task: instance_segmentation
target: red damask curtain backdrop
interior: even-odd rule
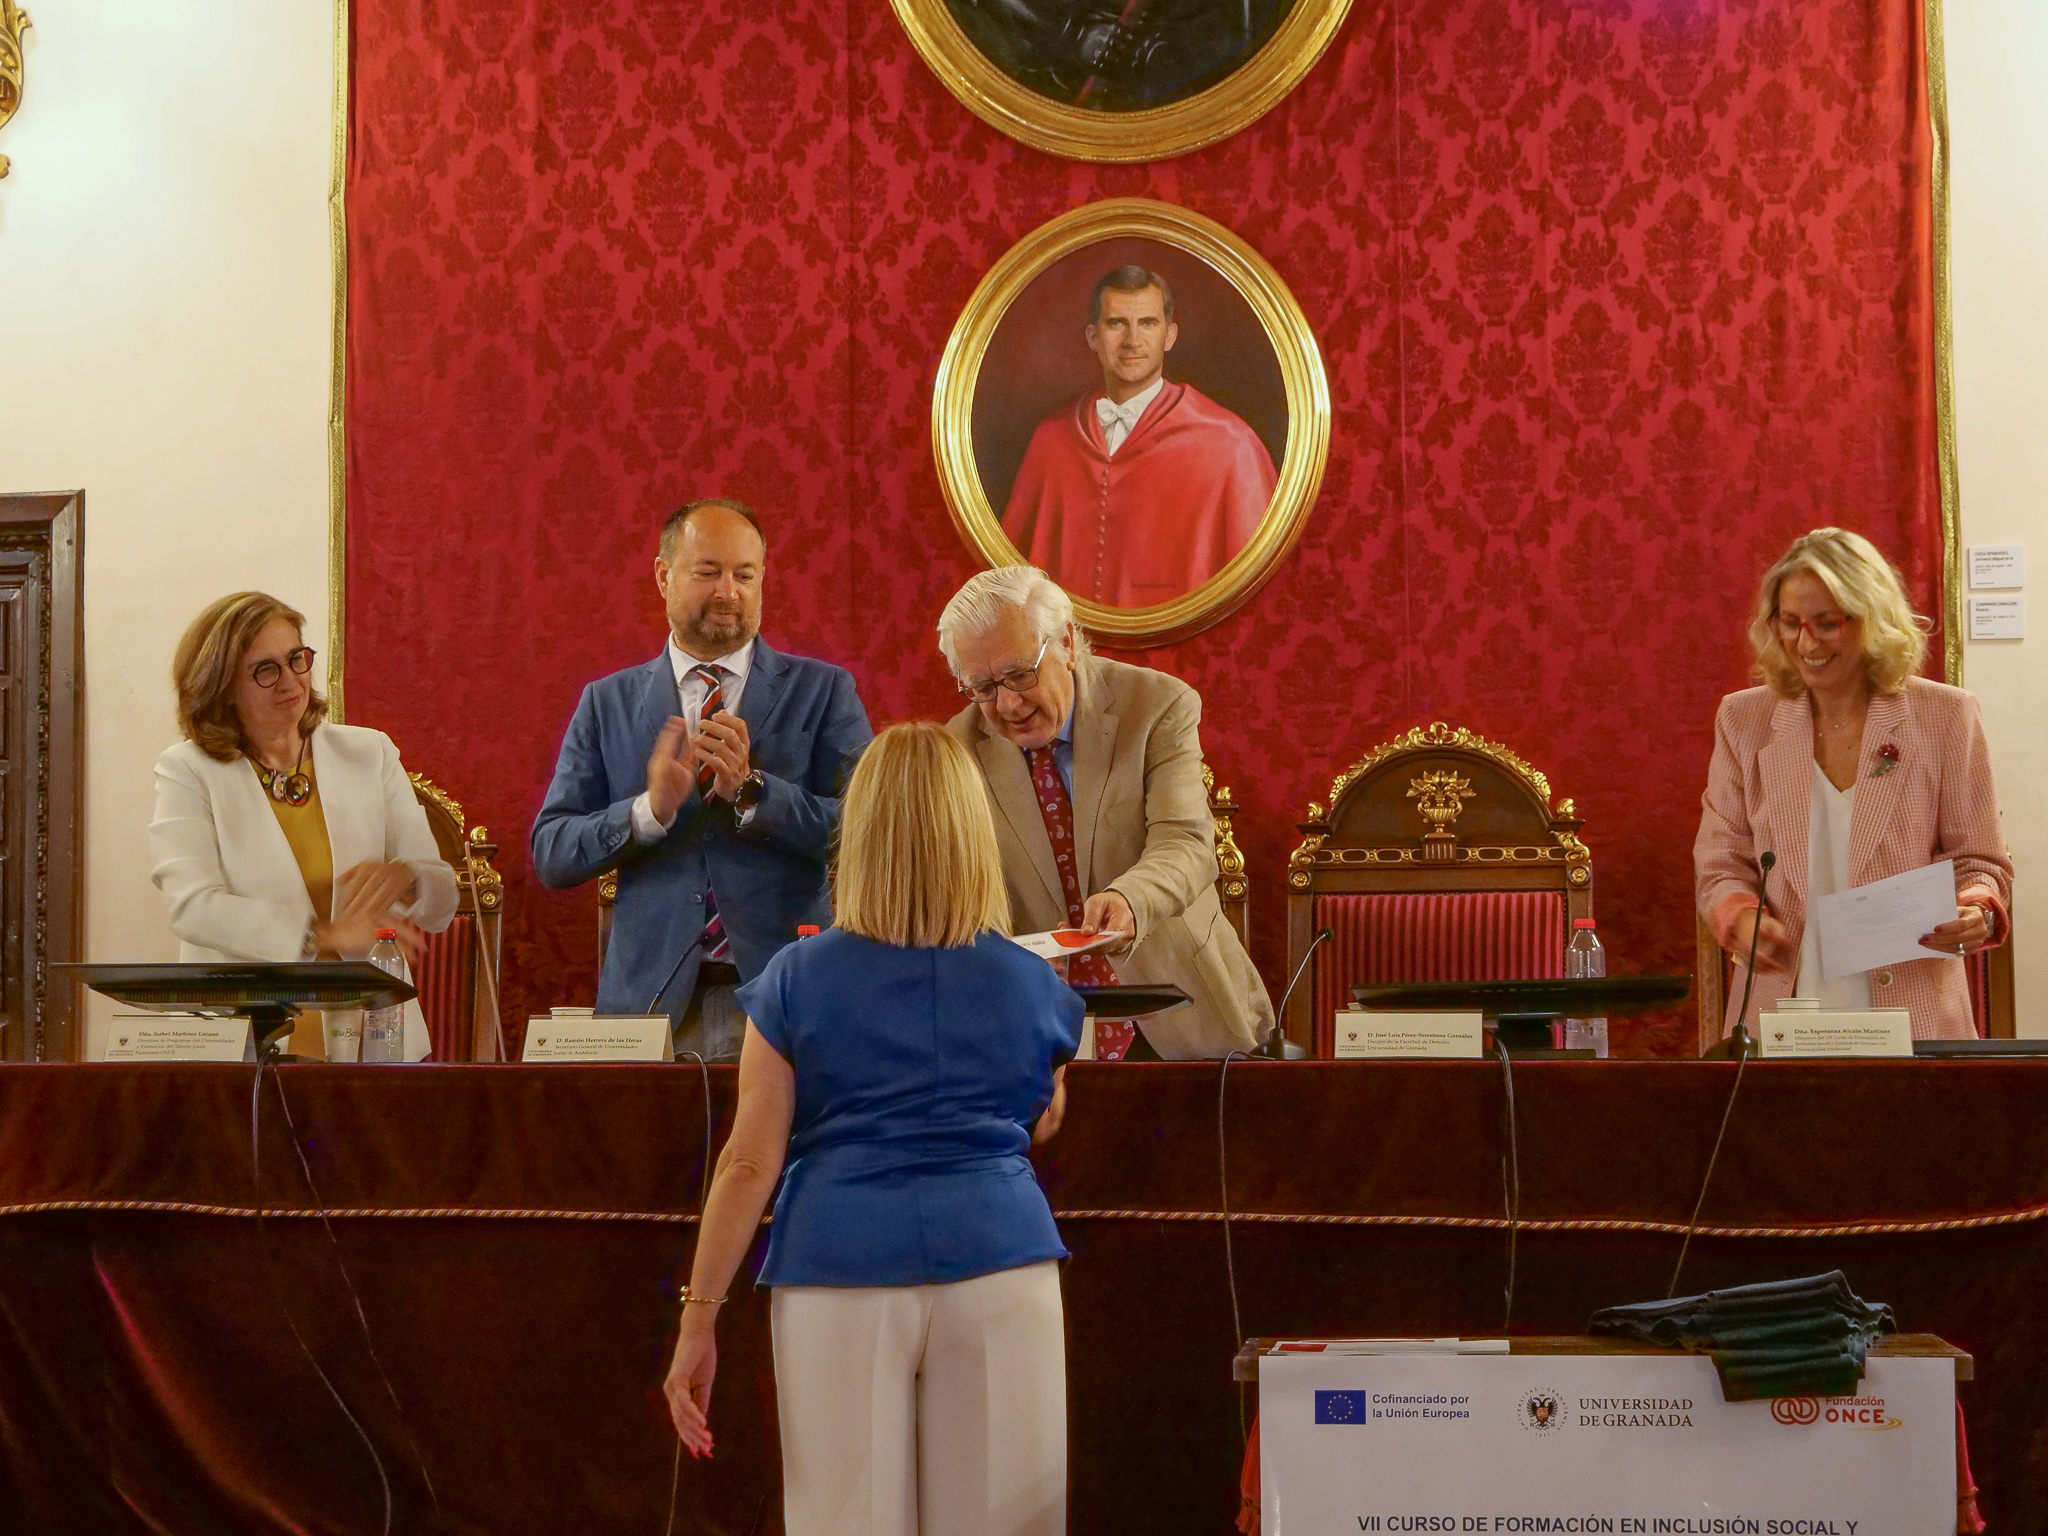
[[[1201,636],[1144,657],[1201,688],[1207,755],[1241,800],[1260,965],[1279,978],[1284,864],[1301,811],[1366,746],[1437,717],[1512,744],[1585,815],[1611,969],[1690,969],[1690,851],[1717,697],[1745,681],[1744,613],[1760,570],[1800,531],[1833,521],[1867,532],[1903,567],[1923,612],[1938,613],[1941,542],[1936,470],[1925,50],[1918,0],[1360,0],[1318,69],[1267,118],[1219,146],[1155,167],[1078,166],[1015,145],[968,114],[925,68],[882,0],[356,0],[349,188],[347,704],[492,827],[507,850],[507,1029],[548,1004],[589,999],[595,976],[594,892],[541,891],[522,851],[564,725],[586,681],[656,654],[663,627],[650,576],[655,526],[679,499],[723,490],[761,506],[773,529],[766,632],[776,644],[849,665],[876,722],[951,713],[956,699],[931,640],[937,610],[972,566],[942,504],[929,447],[930,384],[945,338],[979,275],[1015,240],[1053,215],[1106,195],[1148,195],[1201,210],[1257,246],[1295,290],[1324,348],[1336,414],[1328,476],[1300,546],[1251,605]],[[1677,1015],[1615,1034],[1637,1054],[1685,1048]]]

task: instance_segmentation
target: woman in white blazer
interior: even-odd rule
[[[416,955],[422,933],[444,930],[456,913],[457,889],[391,740],[379,731],[325,722],[327,703],[311,686],[312,651],[303,645],[303,616],[265,593],[243,592],[220,599],[199,615],[180,642],[173,667],[183,739],[156,762],[156,811],[149,830],[154,883],[165,896],[183,961],[282,961],[365,957],[379,928],[395,928],[409,954]],[[405,1006],[406,1060],[420,1060],[431,1047],[424,1020],[415,1001]]]

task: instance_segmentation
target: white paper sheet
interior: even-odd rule
[[[1814,915],[1819,925],[1823,974],[1830,981],[1887,965],[1941,954],[1921,946],[1918,940],[1940,924],[1956,920],[1957,908],[1953,861],[1945,861],[1817,900]]]

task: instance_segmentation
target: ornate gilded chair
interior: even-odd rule
[[[1244,857],[1234,837],[1233,821],[1236,808],[1231,787],[1217,785],[1211,768],[1204,763],[1203,775],[1214,825],[1218,868],[1217,894],[1224,916],[1248,948],[1250,940],[1249,886]]]
[[[1592,864],[1570,799],[1552,810],[1549,782],[1509,748],[1438,721],[1376,747],[1334,779],[1327,806],[1311,803],[1288,868],[1288,975],[1292,975],[1322,926],[1335,936],[1317,952],[1311,974],[1297,989],[1281,1025],[1287,1037],[1319,1057],[1331,1056],[1334,1013],[1350,1005],[1350,987],[1371,982],[1524,979],[1561,976],[1571,919],[1592,916]]]
[[[433,1040],[433,1058],[442,1062],[500,1060],[503,1046],[497,1002],[504,895],[502,878],[490,862],[498,850],[483,826],[468,827],[462,806],[444,790],[416,772],[409,776],[442,856],[455,871],[458,889],[458,911],[447,929],[429,937],[416,977],[420,1004]]]
[[[1244,857],[1234,837],[1233,822],[1236,808],[1232,790],[1227,786],[1217,787],[1212,770],[1204,763],[1203,778],[1215,827],[1218,870],[1217,893],[1224,915],[1246,945],[1250,945],[1249,886]],[[601,875],[598,882],[597,933],[599,966],[601,971],[608,943],[617,895],[617,875],[614,869]]]

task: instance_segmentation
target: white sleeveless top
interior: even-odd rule
[[[1823,981],[1819,926],[1814,914],[1819,898],[1850,889],[1849,847],[1857,785],[1837,791],[1816,762],[1813,766],[1813,785],[1809,821],[1807,916],[1801,948],[1798,977],[1792,996],[1818,999],[1824,1009],[1868,1010],[1872,1005],[1869,971]]]

